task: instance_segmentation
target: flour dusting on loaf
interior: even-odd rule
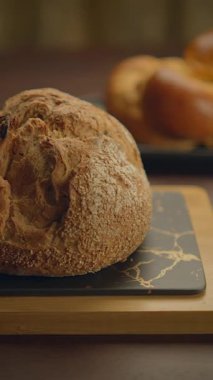
[[[88,103],[54,89],[38,89],[23,92],[7,100],[0,116],[0,272],[12,274],[57,276],[78,275],[97,271],[114,263],[125,260],[142,242],[150,226],[151,210],[151,197],[150,188],[137,147],[130,133],[112,116]]]

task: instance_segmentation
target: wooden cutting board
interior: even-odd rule
[[[188,209],[203,265],[206,279],[206,290],[204,281],[198,291],[190,292],[168,292],[163,295],[159,292],[155,291],[161,283],[156,282],[149,282],[151,292],[147,292],[147,283],[142,283],[142,289],[137,290],[136,295],[132,292],[127,292],[105,293],[98,295],[94,292],[89,294],[83,293],[72,295],[68,292],[64,296],[62,291],[56,292],[51,288],[48,297],[44,292],[40,295],[30,295],[30,290],[24,292],[25,296],[21,295],[0,296],[0,334],[185,334],[196,334],[213,333],[213,219],[211,206],[205,191],[200,188],[187,186],[157,186],[152,189],[158,192],[166,193],[179,192],[184,198]],[[187,273],[185,269],[180,273],[181,266],[175,276],[180,278],[180,285],[186,280]],[[165,280],[169,272],[161,268],[160,273]],[[16,292],[13,284],[13,293],[9,292],[7,294],[21,294],[20,289]],[[197,277],[199,268],[191,270],[192,278],[194,272]],[[184,261],[188,260],[188,253],[184,253]],[[190,256],[192,261],[200,261]],[[170,279],[166,284],[171,284],[171,272]],[[6,282],[2,282],[2,286],[6,286]],[[168,219],[168,225],[172,224]],[[159,279],[158,273],[155,278]],[[2,289],[1,294],[5,294]],[[35,292],[33,294],[40,294]]]

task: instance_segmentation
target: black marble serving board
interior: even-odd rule
[[[126,262],[117,264],[102,270],[95,274],[91,274],[82,276],[59,278],[37,277],[24,277],[0,275],[0,295],[85,295],[148,295],[152,294],[177,295],[181,294],[188,295],[200,293],[206,289],[205,277],[202,263],[195,235],[184,198],[181,193],[175,192],[154,192],[153,197],[153,216],[151,229],[143,244],[132,254]]]

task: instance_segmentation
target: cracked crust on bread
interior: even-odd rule
[[[0,141],[0,272],[19,275],[33,275],[56,276],[81,275],[90,272],[96,272],[102,268],[126,259],[142,242],[150,226],[151,210],[151,195],[150,188],[137,147],[131,135],[116,119],[90,104],[55,89],[38,89],[23,92],[7,100],[0,115],[8,117],[8,128],[4,137]]]

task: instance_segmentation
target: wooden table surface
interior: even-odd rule
[[[84,336],[78,337],[17,336],[5,337],[1,336],[0,341],[0,378],[6,380],[33,379],[103,379],[162,379],[166,378],[179,379],[211,379],[213,375],[213,336],[152,336],[88,337]],[[101,50],[96,51],[72,52],[36,52],[28,51],[0,54],[0,100],[2,104],[7,97],[27,88],[46,87],[44,86],[55,87],[81,97],[88,96],[103,96],[105,81],[110,70],[119,59],[128,54],[123,52]],[[198,174],[174,174],[170,175],[150,174],[149,179],[152,184],[175,184],[180,185],[189,184],[201,186],[206,189],[213,204],[213,176]]]

